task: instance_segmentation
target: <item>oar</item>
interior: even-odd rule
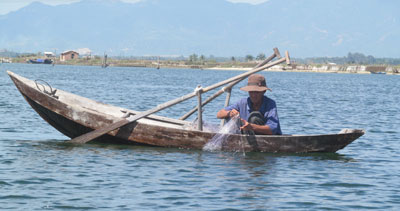
[[[215,93],[203,102],[201,106],[203,107],[216,98],[225,92],[229,90],[238,83],[245,79],[247,77],[244,77],[242,78],[232,82],[226,86],[222,88],[222,89]],[[274,53],[262,62],[256,65],[252,70],[257,69],[255,68],[261,67],[265,65],[269,62],[276,57],[279,58],[281,58],[281,56],[278,49],[276,48],[274,48]],[[198,106],[197,106],[191,110],[178,119],[180,120],[185,120],[198,110]],[[229,103],[229,95],[228,93],[226,101]]]
[[[82,144],[90,141],[128,124],[138,120],[149,115],[159,111],[196,96],[197,92],[192,93],[188,94],[173,100],[167,102],[149,110],[139,113],[126,119],[121,120],[104,127],[94,130],[90,132],[77,137],[67,141],[73,143],[78,143]],[[246,77],[252,74],[281,63],[286,61],[286,58],[282,58],[274,62],[268,63],[270,64],[255,69],[249,72],[244,73],[226,80],[220,82],[202,89],[202,93],[204,93],[221,86],[237,80],[241,78]]]

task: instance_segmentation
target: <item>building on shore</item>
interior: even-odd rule
[[[78,59],[79,57],[79,53],[75,51],[69,50],[71,51],[66,51],[62,53],[61,53],[60,57],[60,61],[65,61],[69,60]]]
[[[1,58],[0,56],[0,63],[12,63],[12,59],[10,58]]]
[[[51,58],[55,57],[55,54],[52,52],[44,52],[45,57],[47,58]]]

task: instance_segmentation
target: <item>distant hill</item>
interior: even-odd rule
[[[23,52],[63,51],[72,49],[87,48],[100,55],[105,52],[111,56],[146,55],[189,55],[193,53],[220,56],[243,56],[247,54],[255,55],[263,51],[267,55],[277,46],[281,51],[288,50],[294,57],[343,56],[351,52],[359,52],[377,57],[399,57],[400,51],[397,46],[400,42],[400,0],[337,0],[333,1],[323,0],[273,0],[257,5],[230,2],[223,0],[148,0],[133,4],[112,0],[84,0],[80,2],[67,5],[51,6],[36,2],[15,12],[0,16],[0,49]]]

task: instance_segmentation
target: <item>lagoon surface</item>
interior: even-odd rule
[[[335,153],[285,154],[257,153],[208,152],[196,150],[173,149],[125,145],[109,145],[94,143],[79,146],[62,143],[69,139],[51,127],[35,113],[17,90],[6,73],[7,69],[28,78],[45,80],[54,87],[106,103],[141,111],[192,92],[198,84],[205,87],[242,73],[238,71],[222,71],[210,70],[131,68],[111,67],[104,69],[98,67],[37,65],[29,64],[0,64],[0,208],[20,210],[239,210],[275,210],[284,209],[307,210],[323,209],[342,210],[363,210],[367,209],[396,210],[400,209],[400,76],[390,75],[330,74],[282,72],[262,72],[273,91],[266,94],[277,102],[283,134],[306,134],[337,133],[343,128],[363,128],[367,133],[345,148]],[[156,114],[172,117],[180,117],[197,104],[194,99]],[[223,106],[224,100],[223,96],[206,106],[204,120],[211,123],[219,123],[214,114]],[[245,81],[234,88],[232,102],[247,95],[238,88],[244,85]]]

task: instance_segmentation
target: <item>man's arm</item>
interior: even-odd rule
[[[239,114],[239,112],[235,109],[230,110],[220,109],[222,110],[218,111],[217,116],[217,118],[222,119],[231,118]]]
[[[239,128],[242,130],[248,130],[256,132],[257,134],[272,135],[273,133],[271,129],[268,125],[259,125],[247,122],[247,121],[242,119],[242,127]]]

